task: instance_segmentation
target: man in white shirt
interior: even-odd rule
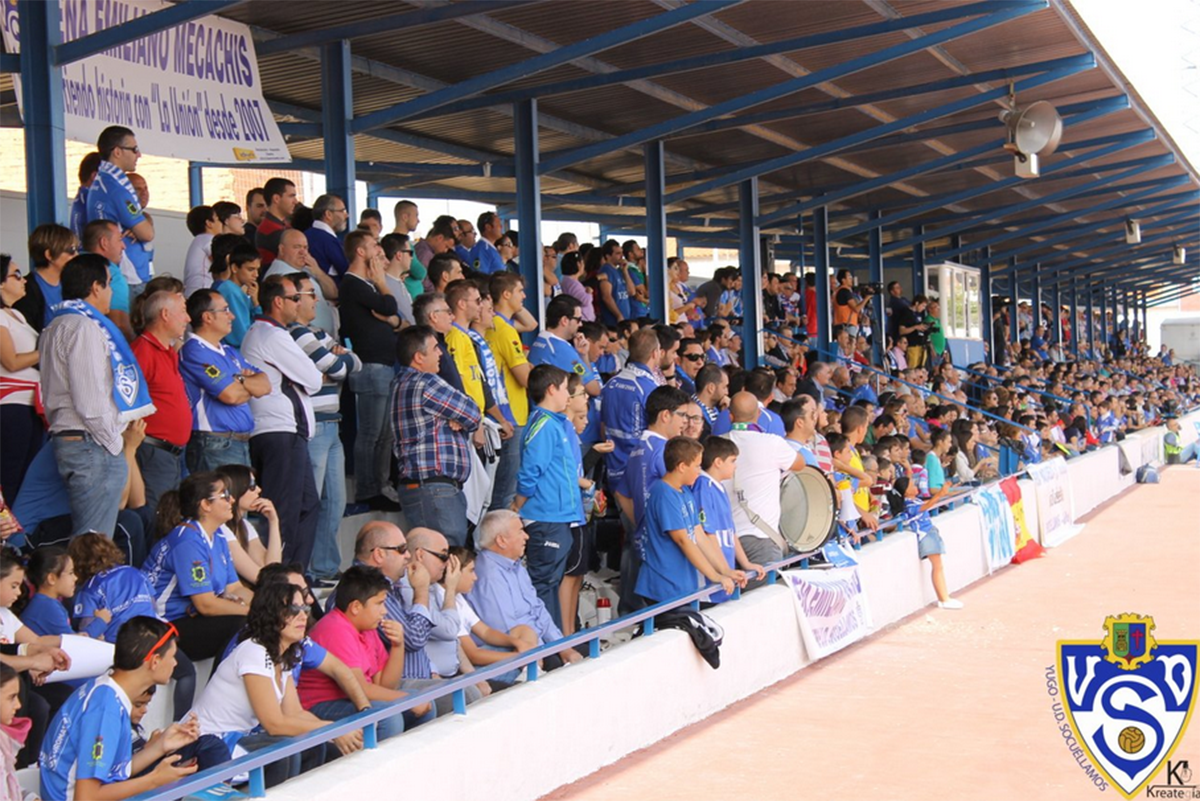
[[[322,386],[323,374],[289,333],[287,327],[298,320],[300,289],[290,277],[271,276],[260,284],[259,299],[264,312],[248,330],[242,345],[243,356],[260,367],[270,380],[271,393],[250,399],[254,428],[250,441],[251,462],[264,495],[275,504],[284,536],[283,562],[299,562],[307,570],[312,553],[319,516],[320,500],[308,451],[308,441],[315,431],[314,414],[309,396],[317,394]]]
[[[805,459],[788,445],[784,438],[757,430],[759,407],[757,398],[745,390],[734,395],[731,401],[732,429],[726,436],[738,446],[739,456],[733,479],[725,484],[731,502],[736,533],[748,560],[753,564],[767,565],[783,558],[784,552],[778,532],[781,514],[779,484],[787,471],[797,471],[805,467]],[[762,584],[757,579],[750,587]]]

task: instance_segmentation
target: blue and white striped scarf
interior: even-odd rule
[[[92,306],[83,300],[65,300],[53,309],[57,315],[75,314],[87,317],[99,326],[104,335],[113,377],[113,400],[118,409],[120,422],[126,423],[154,414],[156,409],[151,400],[144,377],[125,337],[114,323]]]

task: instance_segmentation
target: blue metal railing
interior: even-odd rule
[[[597,659],[601,654],[600,641],[611,633],[641,623],[645,637],[655,634],[654,618],[659,614],[686,606],[694,608],[721,589],[720,585],[713,585],[671,600],[665,601],[616,619],[604,625],[591,628],[448,680],[436,687],[391,703],[384,707],[367,710],[271,747],[256,751],[151,791],[131,797],[130,801],[169,801],[206,790],[243,774],[249,774],[249,794],[256,799],[265,796],[264,768],[271,763],[362,729],[365,751],[377,748],[376,723],[451,694],[455,714],[466,715],[466,689],[482,681],[497,678],[516,669],[525,668],[527,681],[537,681],[540,673],[538,661],[578,646],[587,646],[589,659]],[[795,554],[764,566],[767,584],[774,583],[780,570],[795,565],[806,566],[811,554]],[[932,514],[969,499],[981,486],[950,494],[933,504],[927,512]],[[914,517],[905,516],[883,521],[876,532],[882,541],[885,532],[900,528]],[[741,590],[736,588],[731,600],[741,599]],[[750,571],[751,578],[757,578],[756,571]]]

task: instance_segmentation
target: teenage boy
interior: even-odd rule
[[[865,472],[858,448],[864,440],[868,426],[868,413],[863,407],[851,406],[843,412],[841,424],[843,433],[849,441],[849,448],[845,459],[840,459],[834,452],[834,463],[837,470],[849,475],[853,480],[853,499],[861,515],[863,523],[867,528],[874,530],[878,528],[878,521],[870,511],[870,487],[874,480]]]
[[[651,605],[696,591],[700,576],[720,585],[724,593],[731,594],[735,585],[745,588],[746,574],[730,568],[716,543],[704,534],[691,488],[700,476],[703,448],[697,440],[678,436],[668,442],[663,452],[667,474],[652,487],[643,525],[643,562],[634,591]]]
[[[386,598],[392,584],[378,568],[355,564],[345,571],[335,591],[334,609],[322,617],[310,630],[310,639],[338,658],[351,670],[373,707],[377,708],[406,696],[398,688],[402,679],[405,652],[402,625],[387,617]],[[360,712],[335,681],[318,670],[307,670],[302,672],[297,688],[303,707],[324,720],[338,720]],[[378,722],[377,735],[380,740],[402,733],[404,729],[404,715],[398,714]],[[392,646],[389,654],[378,633],[383,633]]]
[[[701,464],[702,472],[692,489],[698,509],[700,523],[705,533],[719,549],[730,569],[740,565],[748,573],[755,571],[757,578],[765,575],[765,568],[751,562],[746,556],[737,537],[730,500],[722,482],[732,481],[739,453],[737,445],[730,440],[722,437],[710,437],[704,444],[704,450]],[[710,603],[721,603],[731,596],[722,591],[709,596]]]
[[[178,633],[172,624],[142,615],[130,619],[121,627],[115,643],[113,671],[88,682],[74,692],[52,720],[43,743],[40,759],[40,796],[45,799],[81,798],[114,801],[154,790],[197,771],[196,765],[180,766],[183,755],[166,756],[197,741],[199,730],[195,718],[171,725],[163,736],[153,737],[140,752],[133,753],[132,702],[153,686],[168,684],[176,665]],[[158,761],[151,773],[136,775]]]
[[[570,396],[567,371],[548,364],[538,364],[529,374],[529,397],[534,406],[521,441],[521,464],[517,480],[517,491],[510,508],[520,514],[529,538],[526,550],[526,564],[534,589],[561,630],[561,611],[559,592],[572,542],[571,527],[586,523],[580,491],[582,460],[579,438],[566,412]]]

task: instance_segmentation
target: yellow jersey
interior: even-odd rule
[[[485,396],[483,387],[484,375],[473,342],[468,334],[463,331],[455,324],[445,336],[447,349],[454,361],[462,380],[465,392],[478,405],[481,415],[485,413]]]
[[[514,367],[529,363],[518,332],[503,315],[498,314],[494,316],[494,327],[485,333],[485,338],[491,348],[504,380],[515,425],[519,427],[526,424],[529,413],[529,404],[526,388],[520,384],[513,372]]]

